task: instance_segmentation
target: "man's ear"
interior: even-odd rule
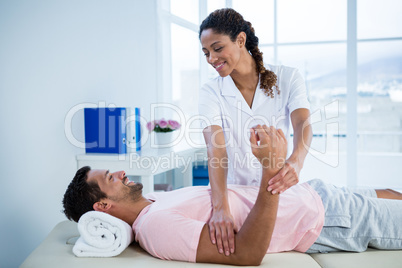
[[[95,211],[106,212],[111,208],[111,204],[105,201],[101,201],[94,203],[93,208]]]

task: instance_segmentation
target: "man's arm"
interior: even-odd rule
[[[209,235],[208,227],[206,224],[202,230],[197,252],[196,262],[201,262],[242,265],[259,265],[267,251],[271,238],[276,219],[279,195],[273,195],[269,192],[267,192],[265,187],[262,192],[260,191],[255,204],[240,230],[235,236],[235,252],[228,256],[221,254],[216,250],[216,246],[212,244]],[[269,180],[272,176],[268,176]]]
[[[229,256],[217,253],[216,246],[210,242],[208,228],[206,224],[202,231],[197,251],[197,255],[196,262],[202,262],[241,265],[259,265],[264,257],[269,246],[275,224],[278,206],[279,196],[266,191],[268,185],[268,181],[278,172],[283,165],[286,155],[286,140],[282,131],[277,131],[273,128],[257,126],[251,133],[250,139],[253,153],[263,165],[263,173],[259,192],[255,203],[239,232],[235,235],[235,252]],[[254,131],[258,131],[256,135]],[[259,145],[256,144],[260,141]]]

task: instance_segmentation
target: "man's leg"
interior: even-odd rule
[[[377,189],[375,190],[378,198],[387,199],[389,199],[402,200],[402,193],[396,191],[391,189]]]
[[[399,192],[391,189],[375,189],[360,188],[350,189],[346,187],[340,187],[345,190],[349,190],[355,193],[365,196],[375,198],[387,199],[402,200],[402,193]]]
[[[340,251],[364,251],[368,246],[380,249],[402,249],[402,208],[402,201],[383,199],[384,197],[400,197],[397,193],[390,191],[381,191],[378,198],[360,194],[346,188],[340,188],[315,180],[308,183],[321,195],[326,212],[326,216],[324,226],[320,236],[315,243],[307,252],[310,253]],[[378,192],[371,191],[367,194],[374,195]],[[391,193],[391,196],[383,195]]]

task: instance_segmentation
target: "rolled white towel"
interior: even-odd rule
[[[111,257],[119,255],[122,252],[133,242],[134,238],[133,232],[131,226],[125,222],[115,217],[105,213],[96,211],[90,211],[81,216],[77,225],[79,230],[80,236],[73,248],[73,253],[78,257]]]

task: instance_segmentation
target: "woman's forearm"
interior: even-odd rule
[[[226,150],[225,148],[216,148],[212,147],[208,149],[208,171],[211,188],[212,193],[211,196],[214,211],[215,210],[225,210],[229,209],[228,201],[227,188],[227,180],[228,160]]]
[[[304,161],[309,150],[312,139],[313,134],[311,125],[308,125],[303,128],[302,124],[298,124],[300,125],[294,130],[294,137],[293,142],[294,146],[293,151],[289,159],[297,161],[300,167],[303,167]]]
[[[309,110],[305,109],[299,109],[292,113],[291,118],[294,132],[293,143],[293,151],[289,159],[290,161],[297,162],[300,168],[302,168],[309,149],[310,147],[313,135],[312,129],[309,118]]]
[[[203,133],[207,147],[208,157],[208,166],[211,189],[211,198],[213,210],[211,217],[208,223],[211,242],[216,245],[219,253],[228,256],[235,252],[235,238],[236,226],[232,215],[231,214],[228,200],[227,181],[227,172],[229,163],[226,148],[225,138],[221,126],[214,125],[204,129]]]
[[[223,209],[228,211],[229,207],[228,205],[227,184],[228,157],[227,155],[225,139],[222,128],[216,125],[212,125],[204,129],[203,132],[204,137],[207,148],[208,160],[208,171],[212,194],[212,197],[211,197],[214,210],[218,210]]]

